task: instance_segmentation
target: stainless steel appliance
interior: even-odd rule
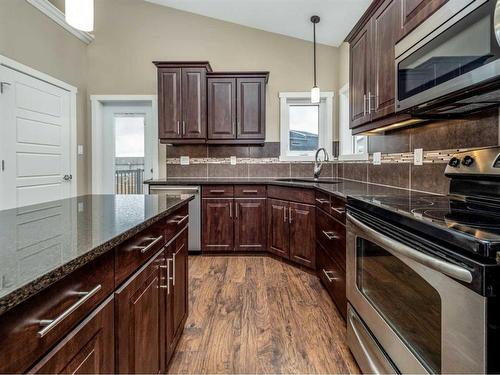
[[[401,192],[397,195],[353,197],[348,199],[347,229],[347,296],[349,303],[347,331],[349,345],[363,372],[440,373],[483,373],[500,371],[500,360],[497,353],[500,341],[500,148],[491,148],[454,155],[445,172],[451,179],[449,196],[441,196],[412,192]]]
[[[201,209],[200,186],[187,186],[153,185],[149,185],[149,194],[165,194],[178,196],[184,194],[190,194],[194,195],[194,199],[189,202],[189,229],[188,227],[189,235],[188,240],[190,252],[201,252]]]
[[[468,114],[498,106],[500,102],[500,0],[450,0],[396,45],[396,112],[407,112],[420,117],[448,117]]]

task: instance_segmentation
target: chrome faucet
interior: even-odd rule
[[[329,161],[329,157],[327,152],[325,148],[319,148],[316,152],[315,156],[314,173],[314,179],[317,180],[320,176],[322,168],[323,162],[327,162]],[[320,151],[323,151],[324,155],[324,159],[323,161],[319,160],[319,155]]]

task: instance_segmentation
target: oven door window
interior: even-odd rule
[[[498,58],[498,47],[492,33],[493,21],[488,2],[459,21],[422,47],[407,57],[398,64],[398,99],[403,100],[439,85],[482,66]]]
[[[437,291],[425,280],[397,257],[375,244],[365,239],[357,237],[356,273],[357,277],[356,283],[359,290],[384,319],[419,360],[432,373],[441,373],[441,300]]]

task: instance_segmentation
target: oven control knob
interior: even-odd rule
[[[452,167],[456,167],[455,168],[459,166],[460,164],[460,159],[456,158],[457,157],[452,157],[449,162],[448,165]]]
[[[463,165],[468,167],[472,165],[473,163],[474,165],[474,158],[468,155],[467,156],[466,155],[462,161],[462,163]]]

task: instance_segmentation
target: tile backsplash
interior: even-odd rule
[[[367,182],[442,194],[448,193],[449,181],[444,175],[444,171],[451,154],[461,150],[499,145],[499,120],[498,109],[469,119],[437,121],[416,127],[404,129],[378,136],[370,136],[368,146],[370,155],[376,152],[382,152],[382,165],[373,165],[371,160],[360,162],[342,162],[336,161],[325,164],[322,173],[322,177],[338,177]],[[266,142],[264,146],[252,146],[230,145],[219,146],[207,145],[167,146],[167,178],[177,178],[181,177],[192,178],[200,177],[225,178],[239,178],[266,177],[270,178],[313,177],[313,162],[279,162],[280,146],[279,142]],[[416,147],[424,149],[424,164],[420,166],[413,165],[413,151]],[[180,166],[180,156],[190,156],[190,165]],[[230,156],[237,156],[237,165],[230,165]],[[338,142],[334,142],[332,150],[338,150]]]

